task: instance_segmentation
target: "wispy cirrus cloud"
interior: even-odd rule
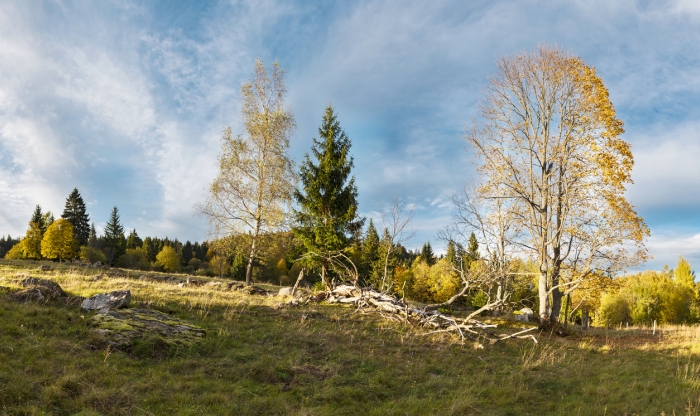
[[[93,220],[104,223],[113,204],[120,208],[125,225],[143,234],[202,239],[207,228],[192,209],[213,177],[221,129],[229,125],[239,132],[238,97],[241,82],[250,75],[256,56],[270,63],[277,58],[288,71],[289,98],[299,125],[290,150],[296,161],[309,149],[325,105],[332,101],[353,144],[361,213],[376,219],[379,205],[397,196],[416,202],[414,248],[431,239],[438,250],[434,234],[450,221],[450,196],[474,179],[474,169],[463,136],[465,124],[478,114],[478,102],[497,58],[535,49],[538,44],[555,44],[579,55],[597,68],[626,127],[637,161],[629,197],[649,223],[653,234],[666,240],[650,240],[650,247],[660,253],[649,267],[673,261],[671,252],[685,250],[699,231],[700,185],[694,160],[700,156],[697,140],[700,93],[700,49],[696,44],[700,21],[696,2],[681,0],[654,2],[633,1],[445,1],[430,3],[387,0],[338,3],[225,1],[185,3],[122,1],[96,3],[47,1],[38,5],[17,1],[3,2],[0,12],[0,233],[22,234],[35,203],[59,213],[65,198],[75,185],[87,199]]]

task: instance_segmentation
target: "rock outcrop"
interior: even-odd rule
[[[133,347],[136,340],[148,341],[161,347],[188,346],[202,339],[206,335],[204,330],[187,322],[153,310],[145,309],[124,309],[122,310],[111,310],[99,313],[91,317],[88,322],[99,342],[121,350],[129,350]],[[105,345],[95,345],[100,348]]]
[[[81,307],[86,310],[105,310],[123,308],[128,306],[130,302],[130,293],[129,289],[124,291],[115,291],[107,293],[98,294],[86,299],[82,302]]]

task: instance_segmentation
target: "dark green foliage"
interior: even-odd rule
[[[428,264],[432,266],[436,261],[430,242],[428,242],[423,245],[420,255],[421,259],[427,263]]]
[[[15,244],[19,243],[20,239],[21,238],[13,238],[9,235],[5,237],[0,238],[0,258],[4,257],[5,253],[7,253]]]
[[[378,252],[380,240],[376,229],[371,218],[363,240],[362,249],[362,255],[360,267],[360,274],[366,284],[372,280],[374,267],[378,259]]]
[[[112,211],[108,222],[105,228],[105,234],[104,238],[105,242],[105,254],[107,258],[107,261],[111,266],[117,258],[125,253],[126,247],[126,240],[124,236],[124,230],[122,225],[121,225],[117,207],[115,206]]]
[[[322,124],[319,130],[319,139],[313,139],[312,153],[317,162],[315,164],[307,153],[300,167],[300,177],[302,188],[295,192],[294,197],[299,206],[299,210],[295,212],[296,225],[294,233],[308,251],[323,255],[346,248],[350,244],[352,236],[357,234],[362,227],[364,220],[357,217],[357,190],[354,176],[350,176],[354,161],[349,153],[351,145],[350,140],[340,126],[330,104],[325,111]]]
[[[47,224],[46,226],[42,220],[42,216],[43,216],[40,205],[36,205],[35,209],[32,215],[30,222],[34,223],[39,224],[40,230],[41,228],[42,235],[46,232]]]
[[[448,243],[445,257],[446,257],[447,261],[451,263],[452,264],[456,264],[457,256],[457,252],[456,245],[454,241],[450,240]]]
[[[126,241],[126,248],[131,249],[135,249],[136,247],[140,247],[143,245],[143,241],[138,235],[135,229],[130,232],[130,233]]]
[[[73,225],[74,231],[74,237],[79,246],[83,246],[88,244],[90,232],[90,226],[89,217],[86,212],[86,206],[77,188],[74,188],[73,190],[66,200],[66,202],[62,217],[67,220]]]
[[[153,243],[151,237],[146,237],[143,242],[142,249],[144,250],[146,257],[149,262],[154,262],[156,261],[156,257],[159,251],[157,249]]]
[[[188,264],[189,262],[193,257],[193,250],[191,242],[188,239],[184,245],[182,249],[181,258],[183,262],[183,266]]]
[[[95,227],[94,223],[92,223],[90,228],[90,232],[88,240],[88,244],[90,247],[97,248],[99,244],[98,238]]]
[[[474,261],[478,260],[480,257],[478,250],[479,246],[474,233],[472,231],[469,241],[466,254],[466,258],[469,262],[469,264]]]

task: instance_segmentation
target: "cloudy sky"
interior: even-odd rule
[[[23,235],[35,204],[60,215],[67,195],[76,186],[86,200],[91,218],[100,229],[113,206],[119,207],[125,227],[146,235],[194,240],[206,239],[206,225],[193,208],[214,176],[221,129],[227,126],[241,132],[239,112],[240,84],[251,75],[256,56],[268,64],[277,59],[287,71],[288,99],[298,122],[290,153],[297,162],[308,151],[326,105],[332,102],[352,142],[362,215],[376,218],[379,206],[397,196],[416,203],[415,237],[408,246],[417,248],[430,239],[437,250],[436,231],[450,221],[450,198],[473,178],[471,159],[462,136],[466,124],[476,115],[477,106],[497,58],[535,49],[540,44],[555,44],[582,57],[603,78],[626,129],[625,139],[632,143],[636,164],[628,197],[652,229],[648,245],[655,258],[644,267],[659,268],[683,254],[700,266],[700,3],[692,0],[660,1],[382,1],[300,2],[249,1],[192,2],[154,1],[15,1],[0,3],[0,234]]]

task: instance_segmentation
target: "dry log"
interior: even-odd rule
[[[499,335],[490,331],[498,325],[485,323],[474,318],[483,308],[469,315],[465,318],[457,318],[443,314],[433,305],[421,308],[409,305],[397,297],[371,289],[362,289],[349,285],[340,285],[331,290],[319,293],[300,300],[299,304],[325,301],[329,303],[338,303],[352,305],[359,311],[373,310],[380,314],[387,319],[431,329],[419,335],[428,335],[440,333],[456,333],[463,341],[467,338],[486,338],[491,344],[509,339],[531,338],[536,344],[536,339],[532,334],[524,335],[524,334],[537,328],[531,328],[508,335],[504,334]]]

